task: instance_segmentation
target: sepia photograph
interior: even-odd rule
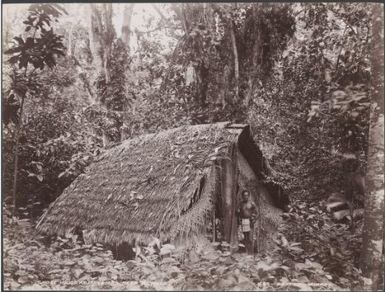
[[[2,289],[6,291],[56,290],[99,291],[384,291],[384,7],[383,3],[351,2],[224,2],[136,3],[132,2],[14,3],[9,0],[2,3],[1,36],[2,68],[1,103]]]

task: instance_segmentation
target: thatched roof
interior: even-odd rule
[[[186,126],[161,132],[156,134],[149,134],[125,141],[105,153],[71,184],[56,201],[51,204],[37,226],[38,230],[51,234],[62,234],[76,228],[84,230],[89,240],[96,242],[112,243],[131,242],[135,238],[147,243],[155,235],[162,239],[171,238],[196,231],[206,224],[205,219],[212,207],[211,196],[215,181],[210,163],[218,153],[226,154],[231,143],[238,141],[239,136],[245,129],[244,125],[228,127],[229,123],[218,123],[208,125]],[[202,193],[202,197],[196,198],[198,193]],[[202,186],[204,191],[198,192]]]

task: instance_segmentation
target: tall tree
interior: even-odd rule
[[[122,33],[122,37],[121,37],[123,42],[126,46],[128,51],[129,51],[130,41],[130,37],[132,32],[131,27],[131,21],[133,13],[134,8],[134,4],[123,4],[125,5],[123,15]]]
[[[92,47],[92,51],[94,59],[94,62],[99,74],[104,78],[106,83],[110,83],[110,68],[112,45],[113,41],[115,37],[115,31],[112,22],[112,3],[104,3],[100,5],[95,4],[91,4],[91,29]]]
[[[105,148],[112,142],[118,142],[124,137],[123,132],[123,111],[127,110],[128,103],[126,86],[128,63],[128,56],[130,37],[130,25],[133,12],[133,4],[125,7],[122,31],[122,39],[117,39],[114,27],[112,21],[112,3],[105,3],[103,4],[90,4],[91,10],[91,28],[90,39],[94,64],[97,74],[94,82],[97,102],[96,106],[88,111],[88,115],[89,119],[94,121],[96,130],[103,138],[103,144]]]
[[[23,113],[25,100],[28,96],[32,96],[39,86],[36,80],[36,70],[42,70],[46,67],[53,68],[56,64],[56,57],[65,55],[62,37],[54,33],[50,23],[66,12],[62,7],[56,4],[32,4],[28,10],[29,14],[27,18],[23,23],[25,24],[25,34],[14,38],[16,45],[4,53],[12,55],[8,61],[11,65],[15,65],[12,72],[11,78],[12,80],[10,88],[11,93],[9,97],[13,99],[18,98],[20,101],[20,106],[17,112],[15,138],[14,159],[13,196],[13,213],[15,216],[17,197],[19,148],[20,136],[23,126]]]
[[[290,14],[290,6],[286,5],[232,4],[200,4],[186,3],[172,6],[183,34],[175,48],[171,65],[162,87],[167,89],[168,93],[173,96],[186,108],[187,115],[191,115],[192,123],[203,123],[224,120],[245,121],[245,110],[243,101],[247,95],[251,96],[251,90],[247,89],[270,74],[274,58],[286,45],[288,39],[293,32],[293,19]]]
[[[380,4],[372,4],[372,53],[371,57],[372,71],[371,91],[372,103],[370,118],[368,161],[367,179],[368,187],[365,202],[365,212],[363,233],[362,266],[363,273],[372,280],[371,290],[383,290],[383,283],[379,283],[383,272],[383,255],[384,225],[384,21],[383,6]]]

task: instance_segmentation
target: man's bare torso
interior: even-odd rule
[[[240,218],[251,218],[254,212],[255,213],[256,211],[256,207],[254,203],[250,200],[246,201],[248,202],[242,202],[240,208]]]

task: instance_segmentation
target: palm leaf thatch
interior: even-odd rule
[[[37,226],[38,230],[46,233],[63,235],[77,228],[81,229],[90,242],[96,242],[118,244],[135,240],[146,244],[155,236],[163,240],[186,236],[200,232],[205,226],[213,205],[213,194],[215,187],[215,172],[211,162],[218,159],[228,159],[226,155],[231,144],[236,142],[242,129],[230,130],[226,127],[228,122],[208,125],[186,126],[154,134],[149,134],[125,141],[105,153],[69,186],[58,199],[51,204]]]

